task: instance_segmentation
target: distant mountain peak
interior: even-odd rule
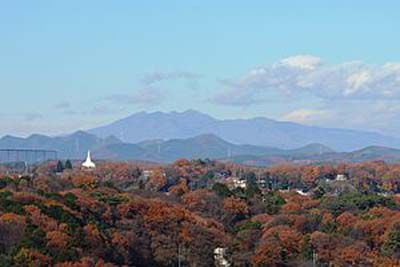
[[[329,147],[319,143],[311,143],[297,149],[292,150],[296,153],[305,154],[313,154],[315,155],[329,153],[333,153],[336,151]]]
[[[32,138],[45,137],[49,137],[47,136],[42,134],[38,134],[34,133],[36,134],[30,134],[32,135],[28,136],[28,138]]]
[[[16,136],[7,134],[8,135],[4,135],[1,139],[14,139],[19,138],[17,139],[22,139],[23,137]]]
[[[93,136],[91,137],[96,136],[92,134],[82,130],[78,130],[65,136],[66,137],[86,137]]]
[[[199,119],[214,120],[212,121],[216,120],[215,118],[205,113],[200,112],[193,109],[189,109],[182,112],[177,112],[175,111],[168,114],[172,115],[179,116],[196,119],[197,119],[201,118]]]
[[[186,110],[180,113],[183,113],[181,114],[196,115],[202,115],[209,116],[209,115],[198,111],[193,109],[188,109]]]

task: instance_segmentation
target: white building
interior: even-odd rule
[[[91,158],[91,154],[89,150],[87,156],[87,157],[85,162],[82,163],[82,167],[84,168],[91,169],[95,169],[96,167],[95,163],[93,162],[92,162]]]
[[[224,183],[227,185],[230,190],[236,189],[237,188],[246,189],[247,187],[247,182],[246,180],[242,180],[237,177],[228,177],[225,181]]]
[[[245,189],[247,188],[247,182],[248,181],[244,180],[235,179],[234,181],[234,185],[236,188],[240,188]]]
[[[142,174],[146,181],[152,176],[154,172],[151,170],[144,170]]]
[[[215,265],[219,267],[230,267],[231,265],[227,259],[225,258],[226,256],[226,248],[216,248],[214,251],[214,255]]]
[[[297,193],[303,196],[308,196],[311,194],[308,192],[303,192],[303,190],[298,189],[294,191],[298,192]]]
[[[336,177],[336,181],[346,181],[347,179],[346,175],[342,174],[338,174]]]

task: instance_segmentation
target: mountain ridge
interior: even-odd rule
[[[284,121],[277,121],[267,118],[259,117],[247,119],[216,119],[209,115],[193,110],[189,110],[182,112],[171,112],[167,113],[161,112],[139,112],[106,125],[88,130],[88,132],[103,138],[110,135],[116,136],[123,141],[129,143],[137,143],[151,139],[157,139],[168,140],[176,138],[184,139],[204,134],[214,134],[229,142],[236,144],[247,144],[259,146],[275,147],[283,149],[293,149],[307,145],[311,143],[320,143],[339,151],[351,151],[363,148],[372,145],[384,146],[400,148],[400,139],[395,137],[383,135],[375,132],[336,128],[327,128],[314,126],[310,126]]]

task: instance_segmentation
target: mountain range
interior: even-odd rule
[[[1,138],[0,141],[0,148],[5,149],[35,149],[56,150],[61,158],[81,158],[85,156],[88,150],[113,144],[122,142],[120,140],[112,136],[105,138],[101,138],[83,131],[78,131],[70,135],[53,137],[44,135],[34,134],[26,138],[12,136],[8,135]]]
[[[167,113],[157,112],[151,113],[141,112],[107,125],[97,128],[66,135],[53,137],[44,135],[34,134],[26,138],[17,137],[8,135],[0,138],[0,148],[17,149],[40,149],[57,150],[60,158],[83,159],[88,150],[92,151],[95,159],[122,160],[141,160],[157,162],[171,162],[179,158],[207,158],[240,163],[250,165],[264,166],[280,163],[294,162],[299,163],[353,161],[373,160],[400,161],[400,139],[375,133],[343,129],[326,128],[309,126],[288,122],[283,122],[262,118],[226,120],[218,120],[208,115],[192,110],[182,112],[173,112]]]
[[[313,143],[320,143],[339,151],[350,151],[360,149],[369,146],[383,146],[400,148],[400,139],[395,137],[387,136],[378,133],[354,130],[333,128],[327,128],[303,125],[291,122],[277,121],[265,118],[239,119],[220,120],[203,113],[191,110],[183,112],[172,112],[168,113],[158,112],[149,113],[145,112],[136,113],[130,116],[106,125],[96,128],[87,130],[88,132],[100,137],[105,138],[109,136],[116,136],[123,141],[129,143],[137,143],[149,140],[156,140],[185,139],[206,134],[213,134],[229,142],[236,144],[245,144],[259,146],[274,147],[282,149],[293,149]]]
[[[104,159],[110,160],[147,161],[166,163],[172,162],[179,158],[209,158],[256,166],[267,166],[285,163],[309,163],[332,162],[355,162],[367,160],[383,160],[391,162],[400,161],[400,150],[392,148],[373,146],[350,152],[337,152],[325,145],[314,143],[295,149],[284,149],[251,145],[239,145],[228,142],[213,134],[206,134],[184,139],[158,140],[151,140],[140,142],[135,144],[125,143],[115,137],[111,136],[103,139],[86,132],[80,131],[72,134],[60,137],[51,137],[43,135],[35,135],[25,138],[6,136],[0,139],[0,148],[49,149],[57,150],[60,158],[84,159],[87,150],[91,150],[95,160]]]

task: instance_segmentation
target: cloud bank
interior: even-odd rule
[[[346,62],[341,64],[330,65],[323,62],[321,58],[310,55],[299,55],[283,59],[278,62],[268,65],[255,68],[246,73],[237,79],[221,80],[224,89],[214,97],[214,102],[225,105],[242,106],[246,106],[262,102],[266,93],[273,91],[285,95],[297,96],[303,94],[309,94],[325,100],[365,100],[378,99],[383,100],[392,99],[400,99],[400,63],[388,63],[380,65],[372,65],[357,61]]]
[[[271,103],[279,104],[281,109],[286,111],[282,112],[279,119],[306,124],[330,127],[337,127],[367,129],[378,131],[386,134],[399,135],[400,112],[400,63],[394,62],[389,62],[377,65],[369,64],[359,61],[351,61],[338,64],[327,64],[319,57],[311,55],[299,55],[283,59],[275,63],[254,68],[237,78],[220,80],[221,89],[212,99],[213,103],[228,106],[250,108],[255,105],[266,105],[266,107]],[[290,108],[285,105],[290,99]]]

